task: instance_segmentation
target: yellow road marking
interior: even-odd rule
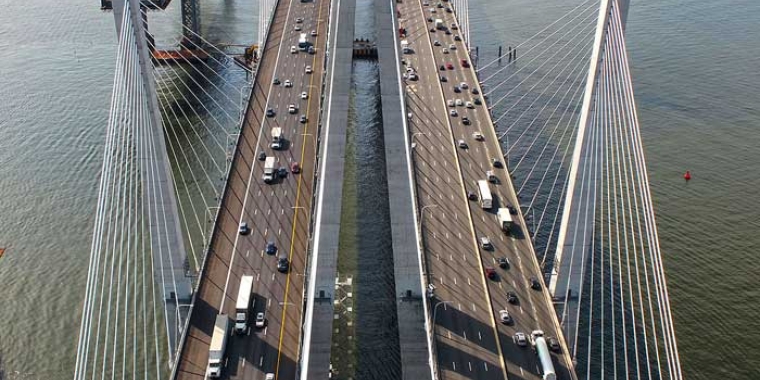
[[[279,378],[279,372],[282,350],[281,352],[288,302],[290,279],[291,270],[289,270],[287,275],[285,292],[278,345],[277,362],[275,372],[275,378]],[[291,240],[289,256],[290,267],[292,270],[292,261],[295,239],[295,230],[297,225],[297,221],[300,208],[298,206],[300,198],[302,180],[304,175],[303,170],[299,175],[296,200],[295,199],[294,217],[291,234]],[[307,121],[304,129],[301,156],[303,162],[305,152],[306,140],[309,125],[311,121],[308,119],[310,107],[313,99],[312,93],[313,89],[314,74],[312,72],[309,84],[309,98],[307,102],[307,112],[306,110]],[[316,43],[322,35],[320,31],[322,4],[320,0],[316,30],[317,32]],[[314,72],[316,69],[316,59],[319,54],[315,54],[313,59],[312,66]],[[315,147],[316,149],[316,144],[317,138],[313,136]],[[313,170],[318,170],[315,165]]]

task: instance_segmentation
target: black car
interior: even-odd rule
[[[283,167],[281,167],[277,170],[277,174],[280,178],[284,178],[287,177],[288,173],[288,172],[287,168]]]
[[[556,352],[560,352],[561,350],[561,348],[557,339],[553,337],[549,337],[547,340],[548,345],[550,350]]]
[[[440,71],[445,71],[446,69],[447,68],[443,65],[442,64],[439,68]]]
[[[519,301],[518,300],[516,293],[512,291],[508,291],[506,296],[507,300],[510,304],[515,304]]]
[[[534,276],[529,278],[530,286],[532,289],[536,290],[540,290],[541,288],[541,284],[538,279],[538,278]]]
[[[445,33],[446,35],[450,35],[453,33],[448,29],[446,29]]]
[[[433,22],[433,18],[432,17],[428,17],[430,18],[427,18],[427,22]]]
[[[454,85],[453,90],[456,93],[460,93],[461,91],[460,87],[459,86],[455,86]]]
[[[472,201],[477,201],[478,199],[478,197],[476,193],[471,191],[467,194],[468,199]]]
[[[461,37],[459,35],[455,35],[454,38],[455,41],[461,41]]]
[[[250,229],[247,223],[245,222],[241,222],[239,226],[239,234],[242,235],[247,235],[250,233]]]
[[[517,214],[517,210],[514,206],[510,205],[507,205],[508,211],[509,209],[510,214],[515,215]]]
[[[507,258],[506,257],[502,257],[498,259],[499,268],[506,269],[509,267],[509,262]]]
[[[288,256],[282,256],[278,259],[277,266],[277,270],[280,272],[284,273],[288,272],[289,268],[289,261],[287,257]]]
[[[436,31],[436,29],[435,28],[431,28],[429,31],[432,33],[435,33]]]
[[[271,241],[267,243],[266,249],[266,253],[272,255],[276,253],[277,252],[277,248],[274,242]]]
[[[475,97],[473,101],[475,105],[481,105],[482,103],[480,98],[479,97]],[[474,91],[477,91],[475,88]]]
[[[266,158],[267,157],[265,151],[264,153],[263,151],[258,154],[258,160],[260,161],[264,161]]]
[[[502,162],[499,160],[495,158],[492,158],[491,161],[493,167],[496,168],[502,168],[503,166]]]
[[[274,78],[273,83],[275,85],[279,85],[281,83],[279,79],[280,78]]]
[[[477,94],[475,95],[479,94],[479,90],[475,87],[473,87],[471,91],[472,94]],[[480,104],[480,101],[477,97],[476,100],[476,104]]]
[[[467,116],[463,116],[462,119],[463,124],[466,125],[470,125],[470,120]]]
[[[273,117],[275,116],[275,112],[274,109],[270,108],[268,110],[267,108],[266,115],[268,117]]]
[[[441,76],[440,79],[441,82],[447,82],[447,80],[446,76]]]

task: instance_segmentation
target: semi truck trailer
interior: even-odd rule
[[[229,320],[227,314],[219,314],[216,318],[212,337],[209,349],[209,356],[206,374],[209,378],[220,378],[223,366],[228,332],[229,330]]]
[[[240,283],[239,292],[237,299],[236,307],[235,330],[236,333],[241,334],[245,333],[247,330],[250,311],[252,309],[251,300],[253,281],[254,280],[253,276],[242,276]]]
[[[532,342],[540,361],[543,374],[543,380],[556,380],[556,374],[553,365],[551,355],[542,330],[536,330],[531,333]]]

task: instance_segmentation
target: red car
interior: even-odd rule
[[[470,68],[469,62],[465,59],[461,59],[461,63],[462,67],[468,68],[469,66]]]
[[[291,163],[290,168],[291,168],[291,172],[295,174],[300,173],[301,168],[300,167],[299,163],[294,161],[294,162]]]
[[[495,272],[494,268],[490,267],[486,267],[485,269],[485,273],[488,278],[492,280],[495,280],[496,276],[496,272]]]
[[[450,63],[446,63],[446,66],[448,70],[452,70],[454,69],[453,64],[449,62]]]

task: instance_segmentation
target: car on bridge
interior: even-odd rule
[[[526,336],[525,334],[521,332],[517,332],[513,337],[513,341],[519,346],[523,347],[527,346],[528,341]]]
[[[500,268],[505,269],[509,268],[510,264],[508,258],[504,257],[500,257],[497,261],[499,265]]]
[[[316,37],[318,34],[316,30],[312,30],[310,34],[312,37]]]
[[[274,242],[273,241],[269,241],[266,246],[265,251],[268,254],[272,255],[276,253],[277,252],[277,248]]]
[[[484,139],[484,137],[481,132],[477,131],[472,133],[472,137],[477,141],[483,141]]]
[[[459,35],[455,35],[454,38],[455,41],[461,41],[461,37]]]
[[[308,93],[305,91],[303,91],[300,96],[302,100],[303,99],[307,99],[308,97]]]
[[[507,302],[511,304],[516,304],[518,301],[517,294],[513,291],[508,291],[506,295]]]
[[[481,248],[485,250],[491,250],[493,249],[493,245],[490,240],[487,236],[481,236],[480,239],[479,238]]]
[[[508,325],[512,325],[514,322],[511,316],[508,312],[507,310],[500,310],[499,313],[499,319],[502,324]]]
[[[297,161],[293,161],[290,165],[291,173],[297,174],[300,173],[301,170],[300,165]]]
[[[462,118],[462,123],[465,125],[470,125],[471,123],[470,119],[468,118],[470,117],[464,116]]]
[[[535,290],[539,290],[541,289],[541,285],[540,282],[537,277],[533,276],[529,278],[530,287]]]
[[[307,118],[306,115],[302,114],[299,119],[299,122],[303,124],[305,124],[307,122]]]
[[[452,63],[451,62],[447,62],[449,63],[446,63],[446,68],[449,70],[454,70],[454,67]]]
[[[245,222],[241,222],[239,226],[239,234],[242,235],[247,235],[250,233],[250,229],[247,223]]]
[[[445,76],[440,76],[440,81],[443,82],[447,82],[447,77]]]
[[[284,84],[284,87],[289,88],[291,88],[293,84],[292,83],[290,80],[286,80]]]
[[[463,140],[459,139],[461,140],[458,140],[458,147],[462,149],[467,149],[468,147],[467,143]]]
[[[313,71],[311,66],[309,65],[308,64],[305,68],[305,73],[307,74],[311,74]]]
[[[273,108],[269,108],[268,110],[267,108],[266,115],[268,117],[274,117],[276,113],[275,112]]]
[[[450,109],[450,116],[453,117],[457,117],[458,115],[458,111],[457,113],[456,109],[452,109],[451,111]]]
[[[255,319],[255,327],[257,328],[261,328],[265,327],[266,323],[266,319],[265,314],[264,312],[258,312]]]
[[[440,41],[436,40],[433,43],[434,46],[441,46],[441,45]]]
[[[497,279],[497,275],[493,267],[485,267],[485,273],[488,279],[496,281],[495,280]]]
[[[462,67],[467,68],[469,68],[470,67],[469,62],[465,59],[461,59],[460,62]]]

